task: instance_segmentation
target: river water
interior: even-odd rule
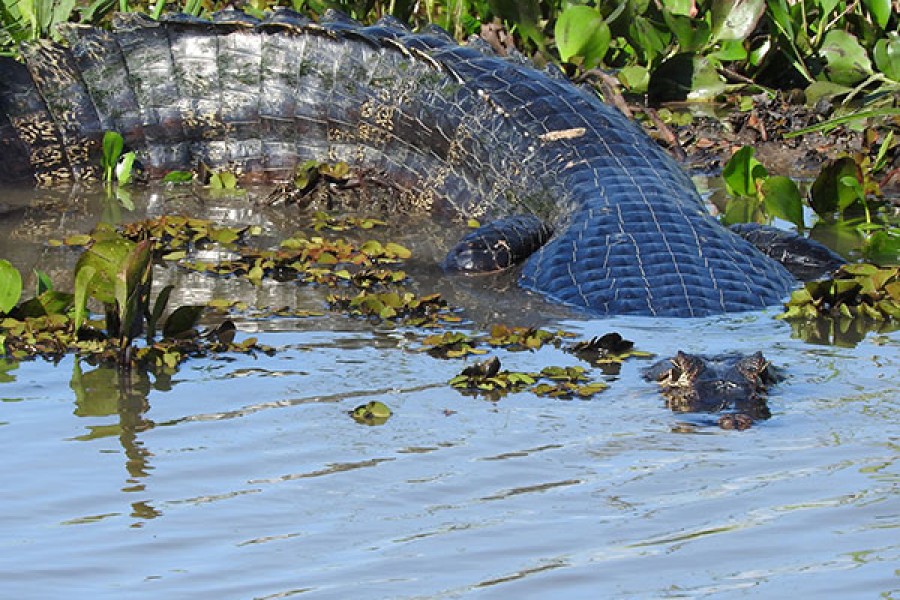
[[[134,374],[130,379],[74,359],[0,364],[0,598],[585,598],[900,597],[900,424],[900,333],[837,334],[832,331],[807,342],[796,328],[774,318],[778,309],[710,319],[588,318],[548,305],[500,279],[446,280],[433,264],[455,237],[422,223],[397,222],[386,236],[414,248],[410,270],[420,291],[439,290],[453,305],[466,306],[464,330],[496,322],[566,329],[583,339],[616,331],[655,355],[761,350],[786,376],[768,395],[772,418],[740,433],[707,425],[703,417],[673,414],[641,372],[650,361],[630,358],[616,375],[595,374],[610,386],[592,400],[555,400],[517,392],[495,401],[462,395],[446,383],[472,360],[440,360],[420,351],[423,331],[374,323],[333,313],[307,318],[238,319],[239,340],[253,334],[277,353],[188,360],[171,379]],[[47,247],[46,240],[89,230],[98,219],[131,219],[134,215],[94,196],[5,196],[0,253],[25,272],[39,265],[65,290],[77,252]],[[253,285],[171,271],[157,276],[177,283],[176,303],[228,296],[261,307],[287,305],[322,310],[324,291],[290,284]],[[142,211],[201,213],[284,231],[296,217],[287,210],[246,210],[247,203],[150,196],[135,199]],[[509,370],[536,371],[544,366],[585,364],[553,347],[533,352],[492,351]],[[386,403],[394,414],[383,426],[357,425],[346,412],[373,399]]]

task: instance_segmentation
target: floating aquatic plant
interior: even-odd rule
[[[348,413],[357,423],[368,425],[382,425],[392,416],[392,412],[387,405],[379,401],[371,401],[366,404],[358,406]]]
[[[833,277],[825,280],[809,282],[802,288],[793,292],[784,312],[780,317],[786,319],[813,319],[824,316],[839,318],[850,318],[861,317],[877,321],[889,319],[900,319],[900,267],[896,266],[882,268],[869,264],[851,264],[842,266]]]

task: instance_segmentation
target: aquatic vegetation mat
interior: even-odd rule
[[[859,263],[842,266],[834,277],[820,281],[809,282],[802,288],[793,293],[782,318],[789,319],[815,318],[824,316],[833,317],[854,318],[859,317],[875,321],[894,320],[900,319],[900,267],[887,267],[883,268],[870,264]]]

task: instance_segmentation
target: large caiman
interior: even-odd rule
[[[454,218],[479,219],[487,224],[462,239],[443,262],[448,271],[481,272],[506,268],[522,262],[520,284],[552,299],[597,314],[632,314],[693,317],[759,309],[779,303],[797,282],[791,272],[711,216],[684,170],[634,123],[553,68],[539,70],[522,57],[499,57],[478,37],[461,46],[443,31],[432,27],[416,33],[391,17],[366,27],[334,11],[315,23],[287,9],[277,9],[261,21],[236,11],[221,11],[208,21],[176,14],[157,21],[138,14],[115,15],[112,30],[69,24],[60,30],[66,44],[43,41],[23,45],[21,62],[6,57],[0,61],[0,180],[51,184],[98,179],[103,132],[118,131],[151,175],[195,167],[199,162],[261,181],[290,180],[297,165],[309,160],[342,161],[377,171],[399,187],[402,205]],[[803,239],[789,238],[787,254],[805,253]]]

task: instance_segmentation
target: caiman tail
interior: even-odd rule
[[[275,10],[262,22],[235,11],[220,12],[210,21],[175,15],[158,22],[138,15],[117,15],[112,31],[73,25],[62,30],[67,46],[42,41],[24,47],[24,64],[6,58],[0,65],[0,147],[7,159],[1,175],[8,180],[28,179],[41,185],[97,179],[102,133],[108,130],[120,132],[151,175],[193,168],[200,162],[263,182],[290,179],[297,165],[309,159],[339,161],[377,171],[401,188],[403,206],[458,218],[477,218],[488,224],[462,241],[445,264],[455,270],[502,268],[523,259],[521,285],[595,314],[698,316],[758,309],[778,303],[795,283],[789,272],[713,219],[682,169],[632,122],[553,70],[539,71],[524,60],[497,57],[480,39],[462,47],[438,28],[415,33],[391,18],[367,27],[336,13],[315,24],[288,10]],[[472,256],[501,257],[492,263]]]

